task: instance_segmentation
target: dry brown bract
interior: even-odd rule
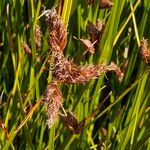
[[[150,66],[150,49],[149,51],[148,46],[147,39],[145,39],[143,38],[140,43],[141,52],[141,56],[144,62]]]
[[[93,42],[93,44],[90,40],[84,39],[80,39],[81,42],[84,48],[87,52],[94,53],[95,51],[94,44],[98,41]]]

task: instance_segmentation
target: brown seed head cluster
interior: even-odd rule
[[[52,72],[53,80],[55,80],[48,84],[44,95],[45,103],[47,110],[47,114],[48,120],[47,122],[50,128],[54,123],[58,115],[59,109],[62,105],[62,94],[60,90],[59,89],[57,82],[68,83],[66,84],[75,83],[82,83],[86,81],[89,81],[98,77],[101,73],[105,73],[105,72],[114,70],[114,65],[111,69],[111,65],[109,68],[106,64],[102,64],[94,65],[93,64],[87,65],[76,65],[73,61],[68,59],[64,56],[63,51],[67,43],[67,28],[64,26],[60,16],[56,13],[55,9],[50,9],[46,15],[46,19],[49,30],[49,37],[48,42],[51,52],[53,67]],[[74,116],[69,113],[68,113],[67,117],[63,117],[63,119],[66,123],[67,125],[75,130],[75,133],[80,133],[81,129],[84,124],[84,122],[82,122],[78,124],[77,121]],[[100,30],[102,30],[97,27],[96,28],[96,33]]]
[[[41,15],[46,14],[46,20],[49,31],[48,44],[50,48],[51,54],[51,58],[50,63],[47,64],[53,64],[52,71],[53,81],[47,85],[46,89],[42,98],[46,106],[47,112],[47,123],[49,128],[53,126],[56,120],[59,113],[59,108],[62,107],[62,94],[57,83],[57,82],[61,82],[67,84],[77,83],[80,84],[84,82],[89,81],[98,77],[101,73],[105,73],[108,71],[115,71],[118,75],[122,76],[121,71],[115,64],[110,64],[108,67],[105,63],[101,64],[93,65],[95,64],[81,65],[77,65],[72,61],[74,60],[70,60],[64,56],[63,51],[66,46],[67,42],[67,28],[63,23],[60,16],[57,13],[55,9],[51,9],[46,11]],[[96,25],[95,25],[90,22],[88,23],[87,32],[88,30],[90,36],[90,40],[84,39],[79,39],[85,49],[91,53],[95,53],[95,44],[99,45],[104,28],[104,26],[100,20],[97,21]],[[70,130],[77,134],[81,133],[83,129],[85,123],[85,119],[78,123],[78,121],[75,116],[71,113],[67,111],[65,115],[60,115],[61,119]],[[39,26],[38,25],[35,29],[35,38],[36,48],[40,50],[41,46],[42,33]],[[143,56],[144,60],[146,57],[150,55],[145,51],[145,47],[147,47],[144,40],[141,44],[142,54],[147,56]],[[25,51],[28,55],[32,56],[32,52],[30,48],[28,47],[27,43],[23,43],[23,47]],[[101,5],[103,1],[104,2],[105,1],[101,0]]]

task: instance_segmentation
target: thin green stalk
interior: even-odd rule
[[[50,133],[48,134],[50,134],[49,139],[48,149],[50,150],[54,150],[54,146],[55,132],[55,126],[54,126],[50,129]]]
[[[64,3],[62,13],[62,20],[63,20],[65,25],[68,26],[68,24],[70,16],[72,6],[73,0],[64,0]]]

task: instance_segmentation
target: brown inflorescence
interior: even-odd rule
[[[95,46],[94,44],[95,48],[97,48],[101,40],[103,32],[104,32],[105,25],[103,24],[101,20],[97,20],[96,24],[95,26],[92,22],[88,21],[87,30],[88,34],[89,32],[91,42],[94,43],[96,40]]]
[[[110,8],[113,6],[113,3],[108,0],[100,0],[99,5],[100,10],[101,9]]]
[[[40,27],[37,25],[34,30],[35,30],[35,36],[34,34],[35,42],[37,50],[40,50],[41,46],[42,33]],[[32,51],[30,47],[31,46],[27,46],[29,45],[25,42],[24,43],[23,41],[22,46],[24,50],[28,56],[32,56]],[[38,58],[37,59],[38,61]]]
[[[39,49],[41,48],[41,43],[42,35],[41,28],[37,25],[35,28],[35,38],[36,48]]]
[[[49,127],[49,128],[53,126],[57,118],[59,111],[59,109],[62,105],[62,94],[60,90],[56,81],[52,82],[48,84],[44,94],[43,100],[46,106],[47,114],[46,112],[47,116],[47,123]]]
[[[55,9],[50,9],[52,10],[49,10],[46,20],[47,20],[47,24],[49,29],[49,34],[50,34],[49,36],[48,43],[50,47],[53,51],[63,51],[66,46],[67,42],[67,29],[66,27],[63,23],[60,16],[57,13]]]
[[[22,45],[23,48],[25,52],[28,56],[32,56],[32,52],[30,48],[26,42],[25,41]]]
[[[145,39],[143,38],[140,42],[141,56],[144,62],[150,66],[150,49],[149,51],[148,46],[147,39]]]
[[[60,118],[65,125],[66,125],[69,130],[76,134],[80,134],[82,131],[85,123],[85,119],[78,123],[78,121],[75,115],[71,112],[67,110],[66,112],[66,116],[65,114],[60,114]]]
[[[89,5],[93,4],[94,0],[87,0],[87,4]]]
[[[68,83],[66,84],[77,83],[82,83],[86,81],[89,81],[98,77],[99,75],[108,71],[116,70],[116,66],[112,65],[108,66],[104,63],[95,65],[94,64],[82,65],[77,66],[73,61],[74,60],[70,60],[64,56],[63,51],[67,43],[67,29],[64,25],[62,21],[60,16],[56,13],[55,9],[52,9],[47,11],[46,15],[46,19],[49,30],[49,37],[48,42],[51,52],[51,62],[53,65],[52,70],[53,82],[49,83],[44,94],[44,99],[47,110],[47,113],[48,121],[47,121],[49,128],[53,126],[54,122],[55,122],[59,112],[59,109],[62,105],[62,94],[60,90],[59,89],[57,82]],[[84,121],[79,123],[77,121],[74,116],[69,113],[68,112],[68,116],[64,116],[63,119],[67,124],[67,125],[75,130],[75,133],[80,133],[84,125]],[[95,28],[96,32],[100,32],[100,34],[103,27],[98,25]]]
[[[113,5],[113,3],[108,0],[99,0],[99,7],[100,9],[111,8]],[[90,5],[92,5],[94,2],[94,0],[87,0],[87,4]]]
[[[78,66],[71,60],[66,59],[61,53],[57,53],[55,52],[53,53],[54,61],[54,65],[55,63],[53,70],[53,75],[54,79],[60,82],[67,83],[82,83],[86,81],[90,81],[91,79],[95,79],[97,77],[102,73],[106,71],[105,68],[105,64],[92,65],[82,65]]]

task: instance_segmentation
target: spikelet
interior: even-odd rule
[[[82,131],[85,123],[85,119],[84,119],[80,122],[78,124],[78,120],[75,115],[71,112],[67,110],[66,113],[66,115],[60,114],[60,118],[61,120],[69,130],[76,134],[80,134]]]
[[[25,52],[28,56],[32,56],[32,52],[31,49],[25,41],[22,45],[23,48]]]
[[[95,0],[86,0],[86,1],[88,5],[92,5],[94,1]]]
[[[113,3],[108,0],[99,0],[99,8],[102,9],[109,8],[113,6]],[[89,5],[93,5],[94,4],[94,0],[87,0],[87,4]]]
[[[144,39],[144,38],[140,41],[141,55],[141,56],[144,62],[150,66],[150,49],[149,51],[148,46],[147,39]]]
[[[101,20],[98,19],[95,26],[92,22],[88,21],[87,30],[88,34],[89,32],[90,38],[90,39],[92,43],[96,41],[95,46],[94,44],[95,48],[97,48],[101,40],[103,32],[104,32],[105,25],[103,24]]]
[[[113,3],[108,0],[100,0],[99,5],[100,10],[101,9],[110,8],[113,6]]]
[[[57,118],[59,111],[59,109],[62,105],[62,94],[60,90],[56,81],[49,83],[47,86],[46,90],[44,94],[44,98],[43,99],[46,106],[47,113],[46,113],[47,115],[47,119],[48,117],[47,121],[48,127],[51,128],[54,124]]]
[[[41,43],[42,35],[41,28],[37,25],[35,28],[35,38],[36,48],[39,50],[41,47]]]
[[[68,60],[60,53],[55,53],[57,52],[53,53],[55,67],[54,65],[53,74],[54,79],[60,82],[67,83],[82,83],[86,81],[91,81],[89,80],[94,79],[98,77],[101,73],[105,72],[105,64],[93,65],[85,65],[77,66],[72,60]]]
[[[49,30],[49,34],[50,34],[49,36],[48,43],[52,51],[63,51],[66,46],[67,42],[67,29],[64,25],[62,21],[60,16],[57,13],[55,9],[51,9],[51,11],[50,9],[46,18],[47,22],[47,23]]]

